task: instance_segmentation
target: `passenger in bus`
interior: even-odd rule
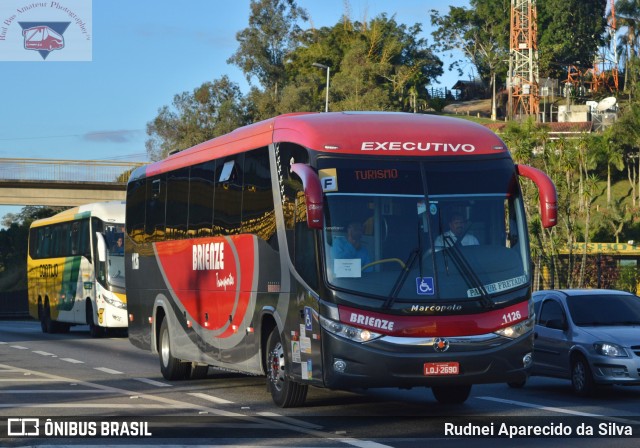
[[[360,258],[362,267],[363,267],[372,261],[371,260],[367,247],[362,243],[363,227],[362,223],[355,221],[347,225],[347,233],[346,238],[338,238],[334,239],[333,248],[333,254],[335,259],[351,259]]]
[[[468,227],[468,223],[460,213],[453,213],[448,222],[449,229],[435,239],[434,245],[436,250],[440,250],[446,247],[450,247],[457,244],[464,246],[479,245],[478,239],[474,236],[467,233]]]

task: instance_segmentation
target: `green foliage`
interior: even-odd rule
[[[156,117],[147,124],[147,133],[150,137],[145,144],[150,160],[155,161],[163,158],[173,151],[179,151],[229,132],[238,127],[248,123],[244,101],[238,85],[230,81],[226,75],[219,79],[212,82],[206,82],[192,92],[185,92],[174,96],[172,107],[163,106]]]
[[[239,43],[239,48],[227,62],[237,65],[245,74],[249,83],[253,77],[267,90],[275,89],[285,81],[285,67],[286,59],[298,44],[302,30],[298,24],[298,20],[307,21],[307,12],[298,6],[294,0],[252,0],[250,5],[251,11],[249,19],[249,26],[237,33],[236,38]]]
[[[566,74],[568,64],[590,68],[596,58],[598,50],[604,42],[606,0],[548,0],[537,2],[537,37],[540,73],[544,77],[564,78]],[[435,29],[433,34],[440,50],[445,51],[456,49],[462,51],[465,57],[474,67],[478,76],[483,82],[485,86],[489,86],[492,74],[504,79],[506,75],[509,50],[509,36],[511,9],[511,2],[507,0],[470,0],[470,8],[450,6],[448,15],[441,16],[436,10],[431,10],[431,22]],[[459,68],[463,61],[455,61],[448,69]]]
[[[26,268],[26,259],[28,243],[28,233],[31,223],[35,220],[51,216],[63,210],[65,207],[54,207],[26,206],[17,215],[11,214],[3,217],[3,224],[8,228],[0,229],[0,274],[5,271],[11,268],[22,267]]]
[[[637,266],[621,266],[618,279],[615,286],[618,289],[630,292],[636,294],[638,291],[638,285],[640,282],[640,272]]]
[[[537,2],[538,16],[538,30],[539,70],[542,77],[566,78],[568,64],[584,68],[591,68],[596,57],[599,49],[604,43],[604,35],[606,24],[605,12],[608,0],[548,0]]]
[[[436,28],[432,34],[439,50],[447,52],[456,49],[461,51],[474,67],[478,76],[483,82],[485,86],[489,86],[494,73],[502,77],[506,76],[509,47],[509,33],[504,30],[509,30],[510,12],[511,2],[503,0],[470,0],[471,9],[449,6],[449,14],[442,16],[435,10],[431,10],[431,23]],[[449,66],[449,70],[457,69],[459,76],[463,75],[461,68],[462,61],[455,61]]]

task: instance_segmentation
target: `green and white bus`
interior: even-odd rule
[[[127,328],[127,311],[124,275],[124,248],[123,244],[125,207],[125,201],[113,201],[83,205],[67,210],[48,218],[33,221],[29,234],[29,247],[27,259],[29,314],[40,321],[43,333],[67,332],[72,325],[89,325],[91,336],[97,337],[105,333],[108,328]]]

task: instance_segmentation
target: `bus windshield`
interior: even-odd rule
[[[119,224],[115,225],[108,225],[105,234],[105,241],[107,245],[107,261],[106,266],[107,280],[110,285],[122,288],[125,288],[124,244],[124,230],[119,230],[124,228],[124,224]]]
[[[334,288],[378,298],[386,308],[397,302],[417,303],[438,300],[473,300],[488,301],[505,292],[527,284],[529,279],[528,245],[523,206],[514,166],[510,159],[481,159],[468,163],[430,160],[426,162],[394,160],[393,164],[384,161],[326,157],[317,161],[325,196],[324,259],[327,280]]]

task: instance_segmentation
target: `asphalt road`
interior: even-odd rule
[[[512,389],[503,384],[475,386],[466,404],[445,406],[437,403],[428,389],[335,391],[311,388],[304,408],[280,409],[273,404],[265,386],[265,379],[212,369],[205,380],[169,382],[161,377],[157,356],[133,347],[124,335],[92,340],[86,327],[74,327],[69,334],[43,334],[35,321],[0,321],[0,446],[83,446],[88,445],[113,446],[159,446],[326,447],[380,448],[385,447],[469,447],[519,446],[637,447],[640,443],[640,387],[610,387],[601,389],[594,397],[580,398],[573,395],[568,381],[532,377],[523,389]]]

